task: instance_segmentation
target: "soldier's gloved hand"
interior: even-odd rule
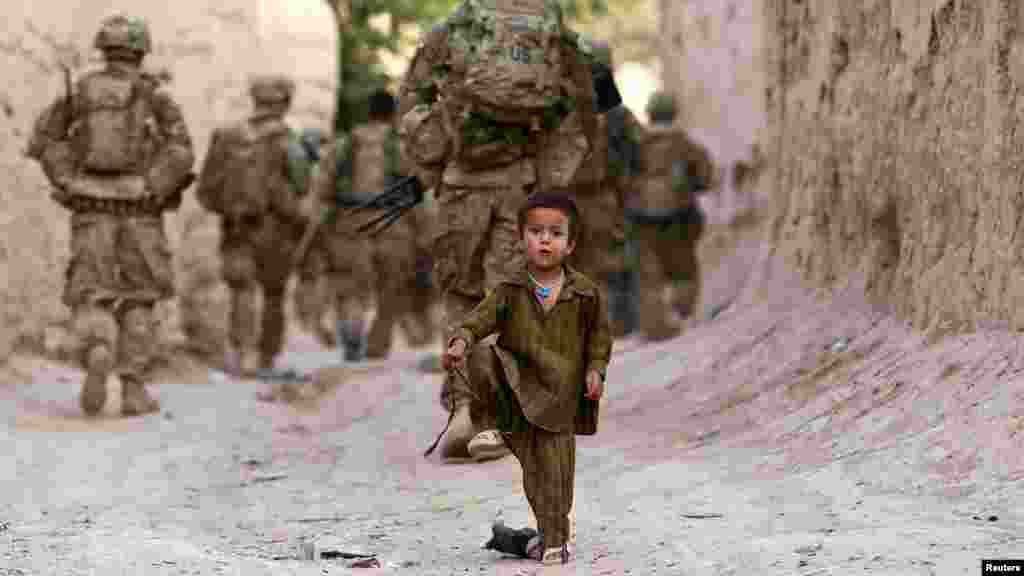
[[[450,370],[463,366],[465,362],[466,341],[461,338],[455,338],[450,343],[442,359],[442,364],[445,370]]]

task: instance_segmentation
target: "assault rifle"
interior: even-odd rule
[[[339,220],[350,221],[370,217],[366,221],[354,224],[349,230],[354,235],[366,234],[370,237],[376,237],[423,200],[424,192],[422,185],[415,176],[406,176],[393,183],[382,192],[369,199],[338,212],[331,213],[311,224],[304,234],[294,255],[295,264],[301,264],[305,259],[311,246],[328,221]]]

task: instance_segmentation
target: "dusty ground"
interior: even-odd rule
[[[511,458],[482,465],[443,465],[420,455],[446,420],[435,401],[440,377],[415,370],[425,350],[400,349],[390,361],[354,370],[338,366],[335,357],[296,333],[285,362],[337,385],[313,408],[257,401],[263,383],[236,381],[185,363],[154,387],[164,407],[162,414],[139,419],[86,421],[76,413],[77,372],[40,358],[17,357],[0,384],[1,440],[11,465],[0,468],[0,574],[498,574],[978,574],[980,558],[1024,556],[1024,507],[1019,496],[1024,476],[1024,380],[1013,334],[988,332],[946,339],[913,333],[860,300],[855,278],[847,290],[826,296],[807,294],[782,273],[759,276],[762,298],[742,297],[740,277],[720,271],[750,270],[763,250],[751,237],[741,253],[708,277],[707,310],[734,303],[675,341],[647,348],[628,341],[617,344],[599,436],[581,439],[577,480],[576,559],[569,567],[542,568],[479,549],[495,517],[517,525],[530,521],[516,464]],[[274,559],[297,555],[304,539],[324,549],[377,554],[381,568],[348,568],[345,560]]]

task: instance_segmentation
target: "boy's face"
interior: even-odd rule
[[[564,261],[574,250],[575,242],[570,240],[569,227],[569,218],[562,211],[552,208],[534,208],[527,212],[523,228],[521,232],[526,249],[527,262],[535,269],[546,271],[556,269],[562,265]]]

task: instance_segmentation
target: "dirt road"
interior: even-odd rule
[[[285,362],[303,370],[318,370],[338,385],[313,409],[257,401],[266,384],[234,380],[195,367],[155,386],[164,412],[144,418],[85,420],[76,413],[77,372],[35,357],[16,358],[0,384],[1,440],[8,464],[0,469],[0,575],[41,574],[497,574],[874,574],[978,574],[980,558],[1024,556],[1024,518],[1020,428],[1024,380],[999,369],[1016,342],[1009,336],[990,336],[982,350],[968,338],[930,347],[891,320],[851,303],[794,296],[742,308],[735,306],[671,343],[645,347],[622,341],[612,364],[600,435],[579,440],[574,563],[546,568],[479,549],[496,517],[516,526],[531,521],[513,458],[480,465],[443,465],[420,455],[445,422],[436,400],[440,377],[415,370],[424,351],[400,350],[387,362],[349,371],[305,336],[294,335]],[[298,560],[302,541],[314,542],[319,549],[375,554],[380,568],[349,568],[347,559]],[[941,390],[933,374],[955,360],[959,366]],[[903,389],[877,389],[895,381],[907,382]]]

